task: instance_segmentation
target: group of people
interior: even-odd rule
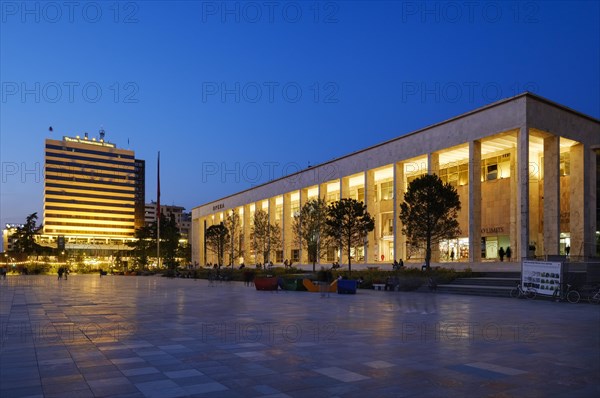
[[[58,272],[58,280],[60,280],[63,278],[63,274],[65,281],[68,277],[68,275],[69,271],[68,268],[64,267],[59,267]]]
[[[255,266],[256,269],[260,269],[264,267],[265,269],[269,269],[273,267],[274,265],[272,261],[268,261],[270,262],[265,262],[264,264],[260,263],[257,263]]]
[[[404,263],[402,259],[401,258],[399,262],[395,260],[394,261],[392,264],[394,270],[398,270],[402,268],[404,265]]]
[[[505,251],[503,247],[500,247],[498,254],[499,257],[501,262],[503,261],[505,256],[506,256],[508,261],[510,261],[512,254],[511,248],[509,246]]]

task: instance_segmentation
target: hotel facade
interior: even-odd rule
[[[399,209],[408,184],[420,175],[432,172],[457,188],[462,207],[458,217],[461,230],[460,237],[436,243],[432,261],[442,263],[450,260],[474,263],[497,260],[499,248],[511,248],[511,262],[537,256],[569,254],[573,258],[585,258],[598,255],[600,179],[600,121],[530,93],[523,93],[397,138],[197,207],[192,210],[192,261],[200,264],[215,263],[217,258],[205,247],[205,232],[208,227],[221,223],[232,212],[238,212],[241,222],[243,254],[233,262],[251,264],[261,260],[253,252],[250,237],[254,212],[260,209],[265,211],[272,222],[280,225],[282,244],[273,259],[280,264],[285,258],[297,263],[307,263],[307,252],[296,244],[292,228],[294,216],[309,199],[323,198],[329,203],[344,198],[353,198],[365,203],[369,212],[375,219],[375,230],[368,235],[366,245],[353,249],[353,263],[373,264],[402,259],[406,261],[422,261],[424,250],[411,247],[402,233]],[[320,263],[347,262],[336,249],[330,249]]]
[[[134,151],[117,148],[115,144],[104,141],[104,132],[101,130],[99,138],[88,138],[87,133],[82,137],[65,137],[61,140],[46,139],[45,144],[45,173],[43,222],[43,234],[40,238],[40,244],[61,249],[72,249],[87,250],[96,255],[109,255],[119,250],[129,250],[125,243],[134,239],[135,229],[144,225],[145,179],[145,168],[143,160],[135,159]]]

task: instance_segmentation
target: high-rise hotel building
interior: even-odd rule
[[[144,188],[144,160],[135,159],[134,151],[118,148],[115,144],[105,141],[103,130],[98,138],[88,138],[87,132],[83,138],[66,136],[61,140],[46,139],[45,144],[45,170],[43,239],[60,248],[63,243],[67,249],[95,249],[97,254],[108,254],[112,251],[126,248],[125,242],[134,237],[136,227],[142,226],[144,222],[144,205],[145,201]]]

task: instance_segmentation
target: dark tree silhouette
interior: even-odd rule
[[[410,183],[404,196],[404,201],[400,206],[400,219],[403,223],[402,230],[411,244],[418,245],[425,243],[426,250],[425,261],[427,269],[429,269],[431,260],[431,243],[437,243],[441,239],[447,239],[454,238],[460,234],[459,224],[457,218],[461,205],[457,191],[452,185],[443,183],[438,175],[422,175]]]
[[[135,264],[138,268],[145,269],[149,262],[149,257],[156,252],[156,233],[153,225],[149,225],[136,229],[135,234],[136,241],[128,242],[127,245],[132,248],[131,254],[133,255]]]
[[[25,224],[17,228],[14,236],[15,242],[13,251],[16,253],[27,255],[26,256],[39,253],[41,248],[35,241],[35,237],[39,228],[37,224],[38,217],[36,212],[27,216]]]
[[[294,215],[293,228],[296,242],[299,247],[307,249],[308,259],[313,264],[313,272],[315,272],[315,263],[325,254],[329,240],[326,231],[327,206],[325,201],[319,198],[311,200],[305,203],[297,214]]]
[[[354,199],[344,198],[336,202],[330,204],[327,209],[326,227],[327,235],[343,250],[345,248],[348,260],[349,271],[351,274],[351,249],[358,246],[363,246],[366,242],[366,238],[369,232],[373,231],[374,227],[374,219],[368,212],[365,204]]]
[[[219,266],[223,264],[223,259],[226,245],[229,238],[229,232],[222,222],[221,224],[213,225],[207,228],[205,236],[206,240],[206,245],[208,249],[217,255],[217,262]]]
[[[268,213],[262,210],[257,210],[254,214],[252,227],[250,237],[252,241],[252,247],[257,255],[261,253],[264,264],[271,260],[270,259],[271,252],[279,250],[281,247],[281,227],[276,223],[270,223]]]
[[[179,247],[179,241],[181,237],[175,218],[174,214],[171,214],[168,220],[164,215],[160,214],[160,220],[161,256],[169,269],[174,269],[177,264],[176,260]]]
[[[226,244],[226,250],[229,254],[229,264],[232,268],[234,265],[235,259],[243,255],[243,235],[241,229],[241,222],[239,214],[236,211],[232,210],[225,219],[224,225],[227,229],[229,234],[229,238]]]

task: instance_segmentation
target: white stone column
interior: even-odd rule
[[[438,174],[440,165],[439,164],[439,154],[437,153],[428,153],[427,156],[427,160],[428,174]]]
[[[519,129],[517,144],[517,178],[518,180],[517,187],[517,248],[513,252],[518,256],[517,260],[525,259],[528,255],[529,237],[529,174],[530,170],[529,165],[529,129],[526,125]]]
[[[374,171],[370,170],[364,171],[364,179],[365,201],[369,214],[375,218],[375,229],[367,235],[367,243],[364,249],[364,262],[367,264],[373,262],[371,258],[375,253],[375,243],[377,232],[376,203],[377,198],[375,198],[374,185],[375,184],[374,177]]]
[[[559,178],[560,146],[560,137],[556,136],[549,136],[544,138],[543,183],[543,253],[546,255],[559,255],[560,227],[560,183]]]
[[[477,140],[469,142],[469,193],[468,204],[469,252],[469,258],[470,262],[481,262],[481,204],[482,200],[481,185],[481,142]]]
[[[402,223],[399,218],[400,214],[400,206],[404,199],[405,186],[404,165],[402,162],[394,163],[394,206],[393,219],[394,241],[394,256],[399,262],[399,259],[406,259],[406,238],[402,231]]]
[[[341,178],[340,179],[340,199],[345,198],[347,198],[349,193],[349,177],[343,177]]]
[[[276,222],[276,214],[277,210],[276,203],[276,197],[268,198],[268,204],[269,224],[273,226]],[[270,244],[270,236],[268,237],[269,241],[269,261],[276,263],[276,253],[275,246]],[[271,231],[270,227],[269,229],[270,233]]]
[[[596,156],[593,150],[585,148],[583,144],[578,144],[571,147],[570,154],[571,169],[570,172],[570,223],[571,243],[570,256],[591,256],[595,254],[596,207]]]
[[[293,227],[293,218],[291,212],[291,192],[283,194],[283,213],[281,222],[282,234],[282,240],[283,260],[290,259],[291,255],[291,246],[294,239],[292,225]]]
[[[308,188],[304,188],[300,190],[299,197],[299,201],[300,209],[303,209],[302,208],[308,200]],[[299,254],[299,263],[302,264],[306,264],[308,261],[308,257],[307,253],[304,249],[301,244],[298,244]]]
[[[253,259],[250,253],[252,253],[252,217],[255,215],[249,210],[252,204],[248,204],[244,206],[244,260],[244,264],[248,265],[252,264],[252,265],[256,264],[256,253]],[[256,206],[255,209],[256,212]]]
[[[428,174],[430,175],[434,174],[438,175],[440,166],[439,163],[439,153],[427,153],[427,160]],[[431,241],[431,262],[440,262],[440,257],[439,242],[437,241]]]

